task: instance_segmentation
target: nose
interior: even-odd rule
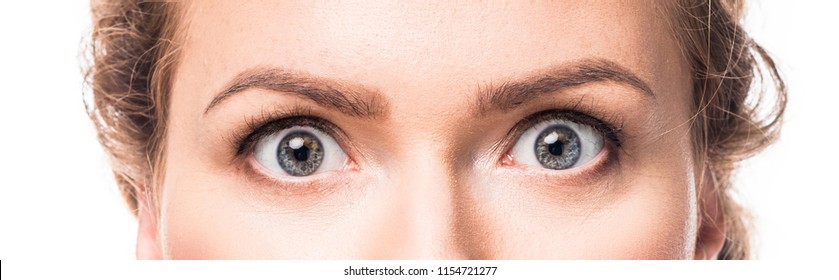
[[[377,259],[461,259],[466,257],[458,241],[461,237],[459,232],[456,195],[458,188],[458,182],[452,174],[452,170],[444,160],[433,154],[423,154],[403,157],[412,159],[394,169],[396,175],[392,177],[383,197],[380,197],[379,216],[380,223],[376,226],[375,240],[371,240],[376,245],[370,257]]]

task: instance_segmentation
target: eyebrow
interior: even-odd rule
[[[335,109],[345,114],[361,118],[377,119],[389,115],[386,99],[377,90],[359,85],[351,85],[302,73],[292,72],[279,68],[257,67],[242,72],[232,79],[224,89],[214,97],[205,110],[205,115],[224,101],[240,92],[253,88],[258,88],[293,94],[307,98],[322,106]],[[655,95],[647,83],[628,69],[613,61],[605,59],[584,59],[538,71],[542,75],[536,75],[517,81],[507,81],[498,86],[488,86],[478,92],[476,105],[480,115],[495,110],[507,111],[524,103],[537,100],[540,95],[551,93],[593,82],[611,81],[630,86],[638,90],[646,97],[655,98]]]
[[[477,93],[477,106],[479,114],[485,114],[490,111],[495,110],[507,111],[529,101],[535,100],[541,95],[555,92],[593,82],[610,81],[620,83],[637,89],[646,97],[655,98],[655,95],[647,83],[628,69],[613,61],[605,59],[585,59],[549,68],[544,71],[540,71],[541,75],[535,75],[520,81],[511,81],[505,82],[499,86],[489,86]]]
[[[280,68],[257,67],[242,72],[230,81],[225,88],[213,98],[204,111],[204,116],[224,101],[248,89],[257,88],[287,93],[307,98],[322,106],[335,109],[345,114],[361,118],[378,118],[384,116],[388,113],[384,97],[376,90],[358,85],[353,85],[310,75],[302,73],[288,71]]]

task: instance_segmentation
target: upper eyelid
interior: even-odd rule
[[[334,139],[343,147],[342,142],[346,142],[346,136],[333,124],[321,118],[312,116],[293,116],[289,117],[270,120],[256,128],[239,143],[239,147],[237,151],[237,155],[241,155],[248,151],[253,149],[253,147],[259,140],[289,128],[297,126],[310,127],[320,130]]]
[[[621,147],[622,143],[622,125],[615,126],[590,115],[576,110],[571,110],[555,109],[553,110],[547,110],[535,113],[528,116],[516,123],[507,134],[497,147],[502,147],[506,150],[502,155],[506,155],[512,150],[514,145],[527,129],[531,128],[539,123],[546,121],[562,119],[587,125],[592,127],[599,132],[609,141],[613,143],[616,147]],[[612,133],[616,135],[607,135]]]
[[[566,120],[590,126],[601,132],[619,132],[619,129],[614,128],[613,126],[601,120],[584,113],[573,110],[548,110],[530,115],[515,125],[516,129],[519,134],[541,122],[553,120]],[[601,131],[604,129],[612,130],[610,131]]]
[[[603,135],[607,140],[612,141],[619,148],[622,144],[622,126],[616,127],[608,122],[604,121],[600,119],[584,113],[572,110],[567,112],[566,119],[570,121],[584,124],[592,127]]]

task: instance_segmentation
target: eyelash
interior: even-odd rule
[[[259,140],[281,130],[294,126],[310,126],[323,131],[333,137],[342,146],[348,139],[334,124],[314,115],[310,109],[303,107],[292,107],[285,110],[279,110],[275,111],[263,110],[260,115],[251,118],[246,121],[246,125],[242,131],[234,132],[233,137],[229,137],[234,147],[237,147],[236,156],[241,157],[247,154]],[[623,132],[624,124],[617,116],[609,116],[599,119],[586,112],[597,111],[590,108],[582,107],[579,103],[571,107],[563,109],[553,109],[541,111],[527,116],[514,125],[497,147],[503,147],[505,152],[501,155],[506,157],[518,139],[529,128],[543,121],[563,119],[591,126],[602,135],[607,142],[615,148],[621,148],[625,137]]]
[[[576,122],[593,127],[596,130],[601,133],[605,140],[619,148],[622,146],[623,132],[623,123],[613,117],[603,121],[588,114],[582,112],[578,109],[555,109],[551,110],[547,110],[536,113],[524,118],[515,125],[508,134],[509,136],[508,140],[513,141],[517,140],[522,134],[526,130],[535,125],[541,122],[551,120],[566,120]],[[618,124],[616,126],[611,124]]]
[[[311,110],[304,107],[292,107],[285,110],[271,111],[263,110],[259,116],[253,117],[247,120],[245,128],[240,131],[234,132],[233,137],[229,137],[233,146],[238,147],[236,151],[236,156],[239,157],[246,155],[254,146],[259,140],[281,130],[294,126],[309,126],[323,131],[336,139],[340,144],[346,138],[335,125],[321,118],[314,115]]]

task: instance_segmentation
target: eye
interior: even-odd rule
[[[511,151],[512,158],[523,164],[555,170],[569,169],[583,165],[591,161],[604,147],[604,138],[600,132],[591,126],[564,119],[548,119],[537,123],[524,131]]]
[[[341,170],[347,165],[348,157],[332,137],[320,130],[310,126],[294,126],[271,134],[259,140],[254,147],[254,155],[257,162],[264,167],[274,173],[280,175],[285,174],[293,176],[306,176],[317,173]]]

